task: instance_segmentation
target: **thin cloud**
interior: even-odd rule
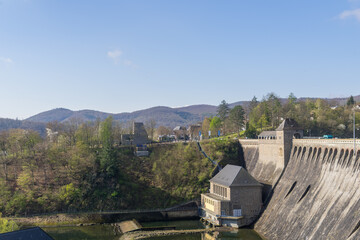
[[[135,68],[139,67],[137,65],[133,63],[133,61],[127,59],[123,61],[123,64],[128,67]]]
[[[120,63],[127,67],[133,68],[137,68],[138,66],[131,60],[127,59],[123,56],[123,52],[121,50],[117,49],[115,49],[115,50],[107,52],[107,56],[113,60],[114,62],[114,64],[116,64]]]
[[[357,8],[359,9],[349,10],[343,11],[339,16],[340,19],[345,19],[354,17],[356,19],[360,22],[360,8]]]
[[[108,51],[107,56],[113,60],[116,65],[119,61],[121,54],[122,56],[122,51],[121,51],[117,49],[113,51]]]
[[[9,58],[0,57],[0,61],[4,63],[11,64],[13,63],[13,60]]]

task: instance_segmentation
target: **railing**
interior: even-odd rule
[[[315,144],[313,143],[322,144],[354,144],[354,139],[293,139],[293,144]],[[360,145],[360,139],[356,139],[356,144],[359,145]]]

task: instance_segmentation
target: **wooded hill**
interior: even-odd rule
[[[7,216],[54,212],[116,210],[141,208],[146,209],[166,207],[197,198],[208,189],[209,185],[208,181],[214,171],[214,167],[199,151],[195,142],[189,143],[154,145],[149,146],[150,156],[145,158],[135,157],[133,147],[123,147],[116,144],[118,136],[116,126],[110,118],[98,124],[84,123],[76,128],[68,128],[52,138],[41,138],[36,131],[12,130],[0,132],[0,212]],[[203,149],[214,159],[224,165],[228,163],[239,164],[241,159],[240,146],[238,141],[214,140],[202,143]]]

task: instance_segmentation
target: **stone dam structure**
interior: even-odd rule
[[[267,187],[263,193],[264,210],[253,228],[270,240],[295,239],[303,240],[312,239],[337,239],[351,240],[360,239],[360,150],[360,140],[356,141],[356,155],[354,155],[354,139],[302,139],[299,130],[295,127],[285,123],[283,127],[271,132],[259,135],[259,139],[251,140],[244,139],[239,141],[243,150],[246,168],[250,174]],[[295,136],[296,132],[300,134]]]

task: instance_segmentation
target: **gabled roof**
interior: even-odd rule
[[[33,228],[32,228],[21,230],[11,232],[0,234],[0,240],[55,240],[51,237],[44,231],[39,227],[35,227]]]
[[[258,137],[263,137],[276,136],[276,131],[264,131],[260,133]]]
[[[211,179],[210,178],[210,182],[211,182],[228,187],[237,186],[262,186],[259,182],[252,177],[244,168],[240,166],[232,165],[228,164],[216,175]]]
[[[299,130],[301,129],[298,124],[294,119],[290,119],[288,118],[284,120],[279,126],[276,130],[276,131],[291,130]]]

